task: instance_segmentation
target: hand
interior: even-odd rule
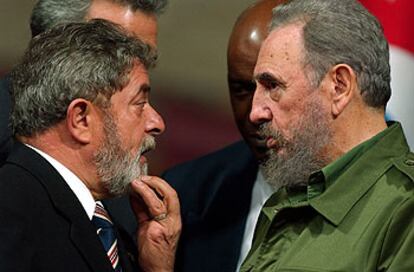
[[[136,180],[131,183],[133,193],[131,196],[131,203],[138,222],[137,238],[138,250],[138,260],[141,267],[145,272],[155,271],[159,272],[164,271],[174,271],[175,255],[179,238],[181,231],[181,224],[180,207],[177,194],[165,181],[160,178],[152,176],[142,176],[140,180]]]

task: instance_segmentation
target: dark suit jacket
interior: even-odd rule
[[[8,155],[11,151],[14,141],[9,123],[11,109],[10,80],[9,74],[0,79],[0,166],[4,164]],[[120,197],[122,198],[105,200],[103,202],[108,211],[111,215],[113,220],[119,223],[122,227],[120,230],[122,235],[126,234],[135,239],[135,232],[137,225],[134,214],[133,213],[129,206],[129,202],[128,197]],[[111,211],[113,213],[112,217]]]
[[[56,170],[41,156],[29,148],[16,142],[10,155],[6,162],[0,169],[0,271],[6,271],[21,272],[25,271],[82,272],[87,271],[106,272],[113,272],[112,268],[100,241],[95,229],[77,198]],[[134,271],[132,262],[126,248],[131,249],[130,243],[125,240],[121,231],[118,235],[120,258],[124,271]]]
[[[200,271],[231,272],[236,270],[239,255],[247,216],[250,206],[252,189],[257,173],[258,168],[252,153],[245,142],[238,142],[219,151],[203,157],[199,159],[182,164],[166,172],[164,177],[177,192],[180,200],[183,220],[183,230],[177,254],[176,267],[177,271],[195,272]]]
[[[7,76],[0,79],[0,167],[4,163],[12,147],[12,143],[11,130],[9,126],[9,121],[11,106],[11,100],[9,92],[10,90],[10,86],[9,77]]]

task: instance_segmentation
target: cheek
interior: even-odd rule
[[[136,131],[136,133],[131,133],[126,141],[124,148],[128,148],[128,149],[134,156],[138,153],[143,142],[144,136],[142,132],[140,131]]]
[[[145,130],[143,122],[131,120],[124,120],[128,122],[123,122],[118,125],[118,131],[123,141],[124,148],[131,148],[135,149],[141,142],[145,132]]]
[[[292,133],[292,128],[296,126],[299,122],[300,118],[303,114],[302,110],[299,111],[295,110],[294,111],[292,107],[285,107],[281,104],[280,107],[274,108],[272,109],[273,117],[272,125],[274,129],[278,130],[285,138],[290,138]]]

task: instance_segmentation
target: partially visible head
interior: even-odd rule
[[[272,9],[277,5],[285,1],[283,0],[260,0],[245,10],[238,18],[234,26],[229,40],[227,54],[228,76],[228,82],[233,113],[238,127],[242,135],[254,153],[258,160],[263,160],[267,150],[264,139],[260,138],[256,126],[250,122],[249,117],[254,91],[256,87],[253,78],[253,73],[260,47],[268,33],[272,14]]]
[[[81,22],[90,19],[99,18],[108,20],[121,25],[126,29],[146,42],[152,45],[156,45],[157,31],[157,16],[161,14],[167,4],[167,0],[73,0],[69,1],[65,0],[38,0],[34,7],[31,17],[31,26],[32,36],[35,36],[60,23]]]
[[[311,172],[318,170],[334,159],[337,154],[332,151],[346,145],[345,150],[359,141],[356,123],[366,125],[373,120],[383,119],[384,110],[390,95],[390,75],[388,45],[378,21],[355,0],[292,0],[275,8],[272,20],[271,31],[260,50],[258,60],[254,71],[257,87],[254,95],[250,117],[252,122],[263,127],[262,135],[267,137],[267,145],[271,150],[270,159],[264,164],[264,168],[273,169],[267,173],[283,173],[284,178],[276,175],[268,177],[272,182],[281,185],[293,186],[306,182]]]
[[[89,160],[92,165],[96,164],[99,178],[104,181],[101,175],[99,154],[110,147],[112,152],[106,153],[114,165],[122,164],[120,155],[130,154],[128,158],[138,157],[152,147],[151,138],[162,132],[164,128],[162,119],[149,103],[148,93],[150,88],[147,70],[156,64],[156,54],[151,47],[133,36],[128,36],[123,29],[112,23],[102,20],[93,20],[86,23],[73,23],[57,26],[35,37],[31,42],[21,62],[12,72],[12,80],[15,100],[11,118],[14,134],[20,138],[35,138],[43,135],[49,131],[64,127],[63,131],[69,140],[66,145],[88,150],[91,155]],[[120,190],[110,191],[111,184],[117,180],[106,181],[105,189],[111,194],[119,194]]]

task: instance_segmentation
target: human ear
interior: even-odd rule
[[[67,128],[71,135],[73,139],[83,144],[87,144],[90,143],[93,136],[91,124],[94,118],[92,109],[93,105],[90,101],[80,98],[73,100],[70,104],[67,109],[66,124]]]
[[[343,64],[339,64],[331,68],[329,75],[331,82],[332,89],[330,90],[331,98],[331,109],[333,116],[337,117],[341,114],[351,101],[357,90],[357,79],[355,74],[353,70],[349,65]]]

